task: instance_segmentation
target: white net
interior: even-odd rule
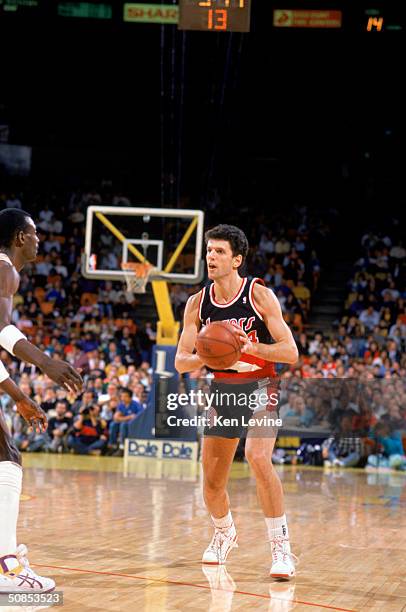
[[[146,262],[122,262],[121,267],[124,273],[128,292],[136,294],[145,293],[146,291],[146,286],[151,276],[158,271],[157,268]]]

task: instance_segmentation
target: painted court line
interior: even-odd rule
[[[255,597],[270,600],[271,598],[269,595],[229,589],[213,589],[208,585],[203,585],[198,583],[194,583],[151,577],[113,572],[90,570],[61,566],[38,564],[30,564],[34,567],[38,567],[50,569],[55,569],[78,572],[100,575],[115,576],[123,577],[138,580],[142,580],[152,582],[157,582],[167,584],[172,584],[182,586],[186,586],[209,590],[216,590]],[[319,604],[296,599],[292,599],[290,603],[294,603],[342,612],[355,612],[354,610],[337,607],[324,604]],[[272,597],[272,599],[279,599],[276,597]]]

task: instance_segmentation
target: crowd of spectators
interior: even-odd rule
[[[78,396],[61,388],[57,388],[53,382],[34,367],[23,363],[17,370],[7,353],[2,352],[1,357],[24,392],[41,406],[48,418],[48,430],[44,433],[38,433],[30,429],[25,421],[15,412],[15,408],[9,396],[0,392],[0,404],[8,424],[19,449],[30,452],[40,451],[63,452],[71,450],[79,454],[109,454],[122,455],[125,441],[131,421],[136,418],[146,409],[148,396],[152,382],[152,371],[149,363],[145,362],[138,367],[133,364],[119,368],[113,365],[109,368],[103,361],[109,347],[105,348],[84,375],[85,387],[83,393]],[[94,359],[89,355],[89,360]]]
[[[346,302],[344,315],[340,321],[339,335],[344,337],[352,352],[363,358],[374,370],[377,376],[385,376],[387,372],[393,373],[405,366],[406,332],[406,251],[400,239],[394,234],[369,231],[361,238],[362,255],[355,263],[353,275],[348,285],[349,292]]]
[[[35,198],[27,202],[22,194],[0,194],[0,207],[28,209],[36,221],[41,244],[40,253],[35,263],[25,266],[21,274],[21,284],[14,300],[12,321],[38,347],[54,359],[63,359],[80,369],[85,381],[85,392],[78,398],[58,388],[33,366],[15,361],[6,352],[2,352],[1,358],[13,377],[30,397],[39,403],[49,418],[49,429],[44,435],[32,432],[22,418],[14,412],[14,408],[6,394],[0,397],[2,407],[19,448],[28,452],[41,451],[60,452],[70,450],[82,454],[116,453],[121,455],[129,423],[145,409],[151,385],[151,356],[156,334],[152,322],[139,320],[136,312],[137,300],[119,283],[89,281],[81,275],[81,252],[83,247],[85,211],[88,205],[101,202],[101,194],[92,190],[87,192],[74,192],[67,198],[52,196],[46,205],[35,205]],[[120,194],[111,196],[110,202],[127,206],[130,202]]]
[[[280,414],[283,421],[282,435],[289,430],[301,431],[304,437],[302,446],[294,455],[295,461],[314,462],[317,458],[320,465],[346,467],[380,466],[406,470],[406,379],[397,376],[380,379],[375,377],[365,369],[356,372],[355,376],[329,379],[321,377],[316,380],[282,375]],[[325,440],[321,446],[315,447],[307,442],[306,437],[317,437],[317,431]],[[292,455],[287,454],[285,458],[292,459]]]
[[[325,461],[338,465],[349,465],[378,457],[381,465],[393,455],[401,456],[399,442],[406,429],[406,398],[404,384],[406,377],[406,339],[405,280],[406,250],[395,235],[369,231],[361,239],[362,256],[356,261],[342,318],[328,336],[318,332],[311,334],[305,330],[313,294],[318,288],[324,259],[317,256],[331,237],[331,210],[325,219],[304,207],[293,210],[290,216],[280,215],[267,221],[264,215],[254,217],[247,230],[251,246],[245,272],[249,277],[260,276],[279,298],[284,317],[293,329],[300,351],[300,360],[294,367],[281,370],[281,380],[293,385],[314,384],[313,378],[328,383],[337,379],[356,380],[373,388],[370,402],[350,402],[340,418],[332,421],[328,401],[302,390],[290,389],[281,402],[281,412],[286,422],[297,428],[324,427],[331,432],[321,453]],[[1,358],[21,387],[42,406],[50,419],[47,434],[33,433],[17,414],[7,396],[0,394],[0,402],[19,448],[31,452],[36,451],[121,454],[129,423],[145,409],[152,381],[151,354],[156,335],[153,322],[138,319],[137,300],[118,283],[85,280],[80,272],[86,206],[96,203],[131,204],[125,196],[90,190],[86,192],[75,192],[67,199],[51,197],[45,205],[37,205],[18,194],[0,195],[0,207],[27,208],[36,219],[42,245],[39,260],[23,269],[20,288],[14,302],[13,321],[36,345],[55,359],[65,359],[82,371],[86,383],[83,395],[76,397],[56,386],[33,366],[15,361],[3,351]],[[171,296],[177,318],[181,320],[185,303],[197,286],[171,285]],[[366,420],[371,409],[368,427],[360,433],[358,426]],[[369,452],[373,446],[365,440],[375,440],[374,450],[383,452]],[[394,461],[403,466],[398,456]]]
[[[340,384],[340,395],[344,392],[343,382],[357,381],[352,394],[344,393],[343,408],[339,421],[333,420],[334,402],[324,402],[324,409],[320,410],[321,395],[315,400],[302,389],[300,395],[290,392],[285,409],[285,416],[294,419],[296,426],[311,427],[323,425],[332,432],[319,451],[320,462],[328,466],[378,466],[406,470],[406,251],[399,237],[398,223],[394,223],[390,232],[369,231],[363,235],[360,241],[362,253],[355,263],[341,320],[328,336],[318,333],[311,337],[304,333],[298,334],[296,339],[301,353],[300,361],[293,370],[282,373],[282,378],[297,380],[295,384],[314,384],[314,379],[324,380],[328,386],[332,381]],[[312,462],[316,453],[301,455]]]

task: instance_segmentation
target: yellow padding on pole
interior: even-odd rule
[[[198,218],[196,216],[192,221],[189,226],[170,259],[164,270],[165,273],[171,272],[177,260],[183,249],[196,227],[198,222]]]
[[[180,328],[179,322],[176,322],[174,318],[167,282],[160,280],[152,281],[152,287],[159,318],[158,332],[157,339],[157,344],[161,344],[176,345],[178,340],[179,326]]]

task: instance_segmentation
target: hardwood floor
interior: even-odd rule
[[[218,612],[259,610],[269,612],[340,610],[398,612],[406,609],[406,474],[396,473],[377,474],[354,470],[324,470],[316,468],[278,468],[284,485],[292,549],[300,559],[297,578],[289,584],[269,580],[270,557],[264,522],[256,500],[255,483],[246,464],[234,463],[229,488],[233,513],[239,535],[239,547],[230,554],[226,568],[202,567],[200,560],[202,552],[211,538],[212,529],[202,500],[200,466],[176,460],[132,459],[126,464],[119,458],[88,457],[26,454],[18,540],[28,545],[30,562],[39,573],[53,577],[64,594],[64,612],[125,611],[147,612],[180,610]]]

